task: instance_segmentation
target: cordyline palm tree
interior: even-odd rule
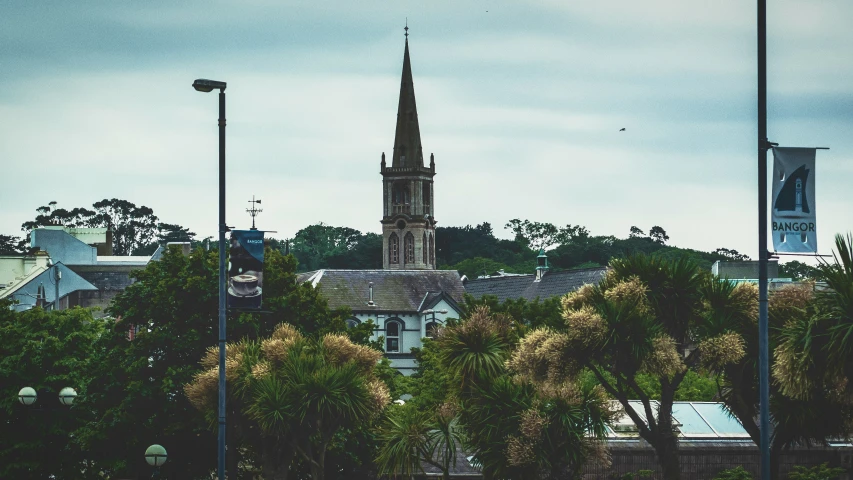
[[[364,346],[353,344],[346,336],[330,334],[319,339],[305,338],[289,324],[281,324],[268,339],[261,341],[244,341],[227,346],[226,367],[233,421],[237,422],[236,434],[240,436],[244,446],[255,452],[265,479],[286,480],[293,460],[297,456],[309,466],[313,480],[324,480],[326,452],[336,433],[343,429],[370,422],[378,416],[390,400],[387,388],[374,374],[381,353]],[[185,389],[186,394],[195,406],[214,419],[217,394],[217,351],[212,348],[201,362],[205,368]]]
[[[442,364],[454,375],[454,394],[460,410],[459,420],[465,431],[468,446],[486,478],[539,478],[543,475],[557,476],[577,474],[585,462],[593,458],[603,459],[605,452],[599,441],[603,436],[606,423],[611,421],[615,413],[601,390],[593,387],[584,389],[577,379],[563,379],[558,382],[534,382],[522,375],[515,375],[508,362],[519,331],[508,316],[492,315],[487,307],[478,307],[463,321],[442,330],[437,339]]]
[[[729,412],[738,419],[757,445],[760,440],[760,431],[755,421],[759,412],[758,369],[757,288],[751,284],[736,284],[724,279],[711,279],[705,287],[705,297],[708,304],[701,327],[705,341],[699,345],[702,365],[707,369],[718,374],[718,392]],[[771,433],[771,478],[779,478],[780,455],[783,450],[795,445],[823,443],[832,436],[844,436],[851,417],[850,408],[839,401],[839,396],[821,386],[809,389],[808,400],[787,395],[782,392],[777,381],[771,384],[771,402],[770,407],[773,426]],[[809,323],[815,314],[814,287],[810,282],[786,287],[771,294],[769,300],[770,338],[770,351],[779,354],[778,345],[786,330]]]
[[[391,407],[379,432],[378,438],[380,445],[377,463],[380,474],[409,477],[424,472],[422,464],[429,464],[441,470],[443,479],[449,479],[451,470],[456,464],[457,449],[461,448],[465,441],[456,410],[452,404],[444,404],[434,412],[425,412],[408,405]]]
[[[677,434],[671,414],[676,391],[690,369],[697,367],[702,349],[725,340],[712,338],[717,334],[703,327],[710,301],[705,295],[710,275],[689,259],[667,260],[656,256],[634,255],[611,261],[611,268],[604,280],[597,285],[588,285],[562,298],[565,326],[558,330],[537,330],[527,335],[511,361],[517,371],[537,381],[551,381],[573,375],[582,368],[589,369],[608,393],[619,402],[638,429],[640,436],[654,448],[665,480],[680,479]],[[637,383],[638,374],[651,374],[661,382],[660,398],[656,405]],[[731,315],[741,315],[742,305],[724,305]],[[640,400],[642,410],[635,410],[630,400]]]

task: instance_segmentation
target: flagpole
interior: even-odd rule
[[[767,137],[767,88],[766,65],[766,0],[757,0],[757,51],[758,87],[758,189],[759,297],[759,392],[760,470],[761,480],[770,480],[769,389],[769,371],[768,278],[767,217],[767,151],[769,144]]]

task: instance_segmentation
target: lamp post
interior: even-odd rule
[[[159,475],[159,467],[165,463],[168,457],[165,448],[158,444],[153,444],[146,449],[145,454],[146,462],[154,468],[152,475],[153,478]]]
[[[226,312],[226,288],[225,233],[227,229],[225,219],[225,129],[226,125],[225,110],[225,96],[226,82],[202,79],[196,79],[192,85],[194,89],[200,92],[210,92],[215,89],[219,89],[219,232],[219,373],[218,410],[218,453],[217,476],[218,480],[225,480],[225,443],[226,421],[225,396],[226,383],[225,372]]]
[[[35,389],[28,387],[23,387],[18,394],[18,399],[20,403],[26,407],[28,412],[41,412],[56,411],[61,409],[61,407],[51,407],[46,404],[33,407],[36,403],[38,398],[38,394]],[[71,407],[77,396],[76,391],[72,388],[66,387],[61,389],[58,395],[58,400],[61,405],[65,407]],[[41,466],[45,466],[46,462],[40,461]],[[53,478],[48,471],[46,477]],[[48,456],[42,452],[45,459]],[[43,394],[48,392],[43,390]]]

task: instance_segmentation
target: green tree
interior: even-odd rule
[[[425,411],[413,405],[391,406],[379,431],[380,450],[377,459],[380,475],[398,475],[411,476],[424,473],[423,465],[428,464],[440,469],[444,479],[449,479],[451,470],[456,464],[456,451],[463,446],[465,440],[454,405],[448,403],[433,411]]]
[[[603,447],[597,440],[603,438],[605,426],[615,414],[600,387],[585,387],[575,378],[553,383],[532,383],[530,377],[516,371],[517,365],[507,362],[523,328],[515,324],[509,315],[492,315],[487,307],[478,307],[465,319],[442,330],[437,339],[442,364],[451,378],[451,394],[458,404],[460,420],[475,456],[487,478],[539,478],[540,474],[576,476],[586,461],[602,455]]]
[[[795,260],[793,260],[779,265],[779,276],[785,278],[791,278],[795,280],[821,279],[820,274],[820,270],[805,263]]]
[[[296,233],[293,238],[287,241],[291,253],[298,258],[300,271],[309,271],[324,268],[379,268],[382,262],[381,236],[374,234],[363,235],[357,230],[346,227],[335,227],[320,223],[303,228]]]
[[[25,253],[27,248],[26,241],[18,237],[0,234],[0,255],[15,255]]]
[[[76,434],[108,473],[118,476],[132,476],[148,470],[140,453],[151,443],[159,443],[182,462],[168,462],[160,471],[165,478],[205,478],[215,466],[215,433],[183,394],[182,388],[199,370],[198,363],[210,345],[217,342],[218,308],[218,254],[197,249],[185,257],[176,249],[170,249],[161,259],[134,273],[136,282],[115,298],[108,312],[116,321],[98,341],[94,350],[92,375],[102,380],[93,386],[80,406],[97,413],[95,420]],[[278,323],[287,322],[297,326],[304,334],[317,336],[333,332],[346,332],[354,341],[366,343],[371,333],[369,325],[346,329],[347,311],[331,311],[316,289],[296,281],[296,259],[267,248],[264,276],[264,313],[229,313],[227,338],[260,338],[269,335]],[[240,460],[238,447],[229,448],[229,471],[235,471]],[[131,330],[136,334],[132,342],[127,339]],[[229,423],[228,439],[235,436]]]
[[[559,330],[539,329],[527,334],[512,361],[520,373],[541,382],[554,381],[554,376],[572,378],[581,367],[589,369],[607,392],[621,404],[629,418],[636,424],[640,435],[655,449],[665,479],[678,479],[680,475],[677,440],[672,419],[672,406],[676,393],[690,370],[697,367],[704,332],[700,327],[708,307],[703,296],[704,285],[715,281],[692,261],[685,259],[670,261],[654,256],[634,255],[610,261],[611,270],[599,285],[588,285],[562,299],[565,323]],[[660,386],[660,395],[656,408],[648,391],[638,383],[642,375],[655,376]],[[640,400],[642,411],[635,410],[629,400]],[[685,348],[699,343],[700,348],[686,355]]]
[[[308,465],[314,480],[324,480],[327,470],[326,456],[330,445],[339,432],[368,424],[379,415],[390,400],[387,386],[377,378],[375,370],[382,352],[352,342],[347,336],[339,334],[328,334],[320,338],[305,337],[290,324],[280,324],[268,339],[231,343],[227,348],[226,374],[232,385],[229,398],[234,414],[236,440],[252,451],[262,467],[264,477],[279,480],[287,479],[295,454]],[[211,423],[217,418],[218,380],[218,348],[211,347],[201,363],[203,368],[185,388],[186,394],[195,407],[205,413]]]
[[[651,238],[656,242],[660,244],[664,244],[670,239],[666,232],[662,227],[658,226],[653,226],[649,232],[649,237]]]
[[[60,406],[57,396],[63,387],[75,388],[79,400],[86,398],[97,380],[89,374],[95,366],[91,354],[94,345],[104,329],[104,322],[94,319],[89,311],[77,308],[60,311],[47,311],[37,308],[16,313],[10,309],[12,303],[0,300],[0,410],[4,419],[0,424],[0,478],[61,478],[70,480],[96,478],[98,473],[91,468],[87,450],[80,445],[73,432],[90,420],[88,411],[76,404],[70,408]],[[18,402],[18,390],[28,386],[40,393],[34,405],[27,407]]]
[[[105,199],[93,204],[95,213],[88,222],[91,227],[106,227],[112,231],[113,241],[113,255],[132,255],[155,240],[158,230],[158,217],[154,215],[153,210],[145,206],[137,206],[129,201],[114,198],[109,200]]]

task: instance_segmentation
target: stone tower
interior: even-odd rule
[[[391,166],[386,165],[385,153],[382,154],[380,172],[383,178],[383,217],[381,221],[383,230],[383,269],[414,270],[435,268],[435,228],[433,178],[435,174],[434,156],[430,154],[430,166],[425,168],[419,128],[408,45],[408,32],[406,38],[396,127]]]

